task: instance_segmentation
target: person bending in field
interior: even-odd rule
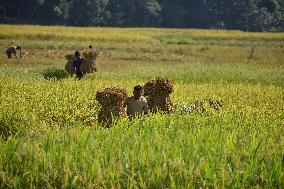
[[[149,114],[148,113],[148,105],[146,99],[143,97],[142,96],[143,89],[142,86],[139,85],[135,86],[133,92],[133,96],[130,97],[126,99],[124,104],[122,106],[127,108],[127,115],[129,118],[140,117],[144,114],[145,115]]]
[[[19,50],[20,50],[20,59],[21,57],[21,47],[19,46],[13,46],[9,47],[6,51],[7,56],[10,60],[12,58],[12,54],[14,54],[14,55],[18,60],[17,54],[16,56],[16,51]]]
[[[82,71],[81,70],[81,66],[83,63],[83,57],[82,59],[81,55],[79,51],[76,51],[75,54],[76,59],[73,63],[73,67],[75,68],[76,79],[77,77],[78,79],[79,80],[84,77],[84,75]]]

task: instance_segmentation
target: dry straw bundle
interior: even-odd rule
[[[161,111],[165,112],[169,112],[172,111],[172,105],[170,97],[170,95],[173,91],[173,85],[171,81],[165,77],[156,77],[156,78],[149,81],[144,85],[144,95],[148,97],[147,98],[149,109],[153,112]]]
[[[72,53],[72,54],[70,53],[68,54],[66,54],[65,57],[68,61],[66,65],[65,66],[65,70],[71,75],[75,74],[75,66],[74,68],[73,63],[76,59],[75,55]]]
[[[96,92],[96,100],[101,104],[101,108],[98,115],[98,122],[102,124],[109,124],[111,123],[113,119],[117,119],[118,118],[126,112],[121,111],[123,110],[122,105],[126,98],[128,97],[125,89],[118,87],[113,87],[109,88],[105,88]]]
[[[173,91],[173,85],[171,81],[165,77],[157,77],[147,82],[144,86],[144,95],[147,96],[166,96],[170,95]]]
[[[82,72],[85,73],[90,73],[97,72],[97,68],[96,61],[94,60],[84,60],[84,62],[80,67]]]
[[[80,67],[82,72],[86,74],[87,73],[92,73],[97,71],[96,58],[96,54],[94,51],[86,50],[82,53],[84,57],[83,62],[83,63]],[[71,75],[75,74],[75,69],[73,65],[73,63],[76,59],[75,55],[73,54],[67,54],[65,57],[68,61],[66,65],[65,66],[65,70]]]
[[[72,60],[68,60],[67,64],[65,65],[65,69],[67,72],[68,73],[71,75],[75,74],[75,67],[73,65],[73,61]]]
[[[97,71],[97,67],[96,62],[97,53],[93,50],[91,49],[87,49],[82,52],[82,56],[83,54],[85,64],[82,64],[81,67],[81,71],[84,73],[92,73]]]
[[[69,54],[65,55],[65,58],[69,61],[75,61],[76,59],[75,55],[72,53],[73,54]]]
[[[84,50],[82,53],[83,56],[85,60],[90,61],[96,60],[97,54],[94,50],[93,50],[87,49],[89,50]]]

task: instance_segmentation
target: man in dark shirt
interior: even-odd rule
[[[76,51],[75,54],[76,60],[73,62],[73,66],[75,69],[76,78],[80,79],[79,80],[84,77],[84,75],[82,71],[81,70],[81,66],[83,63],[83,58],[81,58],[81,55],[79,51]]]
[[[7,56],[10,60],[12,58],[12,54],[14,54],[15,57],[18,58],[16,54],[16,50],[20,50],[20,59],[21,57],[21,47],[19,46],[13,46],[9,47],[6,51]]]

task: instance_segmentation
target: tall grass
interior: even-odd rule
[[[3,52],[11,40],[20,41],[28,55],[21,60],[8,60],[4,55],[0,55],[0,148],[0,188],[284,188],[284,89],[283,48],[278,40],[283,40],[283,34],[263,33],[246,33],[235,31],[156,29],[80,28],[62,27],[19,26],[0,25],[0,48]],[[108,129],[99,126],[96,120],[99,104],[94,99],[97,90],[109,86],[123,86],[131,96],[133,85],[142,84],[156,75],[168,76],[174,82],[174,92],[171,97],[176,107],[176,112],[170,115],[158,114],[130,121],[124,118],[120,119]],[[43,70],[52,67],[63,69],[65,64],[64,53],[84,48],[94,39],[98,40],[95,45],[102,52],[98,59],[99,72],[89,75],[80,81],[70,78],[59,80],[45,80],[41,74]],[[179,115],[179,107],[207,98],[219,99],[223,105],[219,111],[202,114],[196,113],[185,115]],[[248,60],[247,55],[250,36],[264,44],[257,47],[253,58]],[[208,36],[215,41],[222,39],[218,45],[205,42]],[[227,42],[232,39],[241,41],[241,45],[232,46]],[[184,39],[192,39],[193,43],[177,44]],[[171,35],[171,41],[160,41]],[[45,35],[49,37],[47,43],[42,40]]]
[[[199,39],[220,39],[229,40],[233,39],[238,40],[250,40],[255,41],[259,40],[270,41],[279,41],[283,42],[284,38],[284,33],[255,33],[236,31],[213,30],[181,29],[172,29],[136,28],[90,28],[68,27],[68,28],[60,26],[51,26],[47,27],[23,25],[24,26],[2,25],[1,26],[0,38],[22,38],[35,39],[54,40],[56,39],[91,40],[103,42],[107,41],[122,42],[148,42],[168,36],[173,36],[173,34],[180,36],[185,36],[186,38]]]

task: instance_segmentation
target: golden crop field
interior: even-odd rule
[[[252,33],[237,31],[182,29],[128,28],[92,28],[0,25],[0,104],[0,188],[284,188],[284,33]],[[170,114],[159,113],[138,119],[121,118],[109,128],[104,128],[97,123],[99,104],[95,99],[96,91],[105,87],[118,86],[125,88],[130,96],[136,83],[142,85],[156,76],[165,76],[173,82],[174,91],[171,95],[175,110]],[[72,77],[59,80],[44,80],[44,73],[51,69],[63,69],[67,61],[64,55],[85,49],[91,44],[100,52],[97,60],[98,72],[89,74],[79,82]],[[205,113],[194,111],[190,113],[182,113],[183,108],[206,99],[213,99],[221,102],[222,106],[218,111],[209,108]],[[8,60],[5,53],[7,47],[18,44],[22,46],[22,59]]]

